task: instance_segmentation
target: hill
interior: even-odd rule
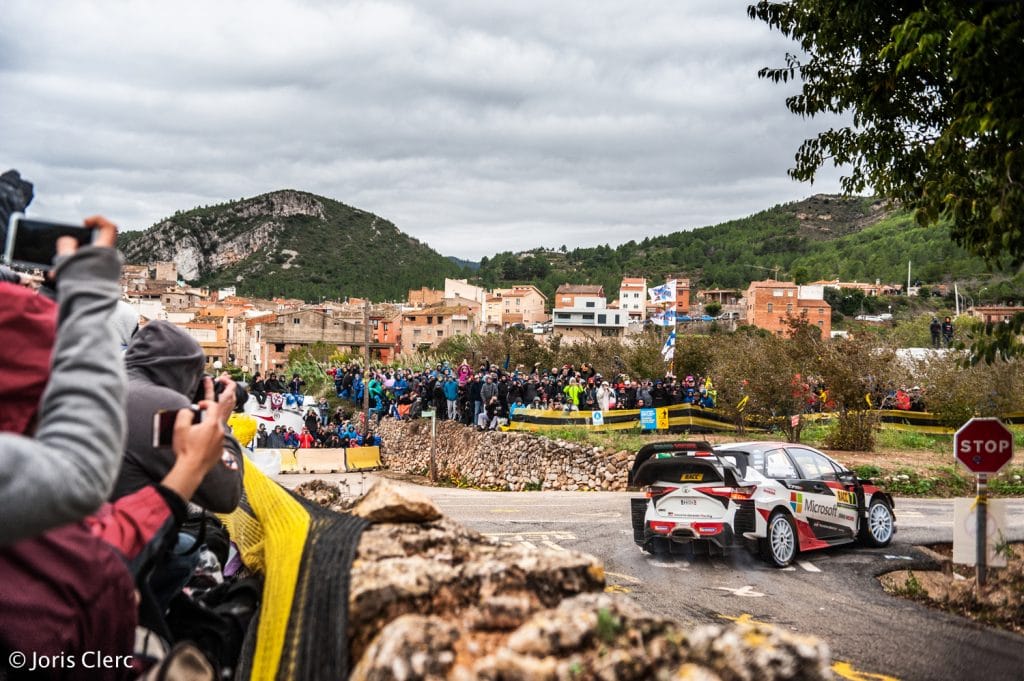
[[[705,288],[745,288],[750,281],[776,276],[803,283],[820,279],[906,282],[908,260],[913,262],[913,279],[933,283],[985,273],[984,262],[955,245],[945,227],[919,228],[908,211],[895,209],[876,198],[816,195],[802,201],[776,206],[748,217],[711,226],[626,243],[613,248],[608,245],[555,251],[540,249],[517,253],[505,252],[482,260],[477,280],[488,286],[507,286],[513,283],[533,283],[550,296],[560,283],[601,283],[610,299],[616,297],[621,276],[644,276],[652,283],[676,276],[689,278],[695,286]]]
[[[376,300],[404,300],[409,289],[423,286],[442,287],[444,278],[459,275],[462,271],[455,263],[399,230],[386,219],[327,198],[292,190],[282,190],[238,201],[180,212],[142,232],[126,233],[119,238],[119,247],[128,263],[174,260],[183,279],[199,285],[216,286],[235,285],[240,294],[264,297],[282,296],[301,298],[308,301],[345,296],[367,297]]]

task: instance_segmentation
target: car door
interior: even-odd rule
[[[791,446],[786,448],[800,472],[800,480],[798,486],[802,494],[801,504],[803,515],[816,538],[828,541],[834,541],[852,538],[856,521],[855,513],[847,513],[845,508],[842,518],[840,514],[839,499],[835,486],[839,486],[836,477],[836,470],[828,459],[817,452],[804,447]],[[846,517],[852,517],[852,524]],[[842,495],[847,494],[840,489]]]

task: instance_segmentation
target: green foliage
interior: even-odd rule
[[[860,479],[873,479],[882,476],[882,471],[878,466],[867,464],[865,465],[854,466],[852,469]]]
[[[876,436],[876,445],[887,449],[902,450],[927,449],[936,451],[951,452],[952,448],[950,436],[933,435],[912,431],[907,431],[891,429],[884,429]]]
[[[444,278],[462,275],[462,269],[421,242],[399,231],[395,225],[377,216],[336,201],[301,192],[285,191],[179,213],[144,232],[144,236],[118,242],[129,263],[142,263],[169,258],[166,244],[194,243],[205,258],[219,252],[230,240],[261,233],[265,241],[239,261],[219,271],[200,271],[199,284],[213,287],[236,285],[241,295],[264,297],[287,296],[312,302],[356,296],[382,300],[404,300],[409,290],[424,286],[441,287]],[[287,200],[319,205],[321,216],[312,212],[282,216],[274,210],[275,202]]]
[[[877,414],[871,411],[849,411],[838,414],[833,421],[833,426],[826,439],[826,446],[830,448],[853,451],[873,451],[875,444],[875,435],[878,424]]]
[[[704,313],[713,317],[717,317],[721,313],[722,309],[722,305],[716,302],[712,302],[704,305]]]
[[[597,615],[597,627],[596,632],[599,639],[606,644],[611,644],[623,629],[623,624],[620,618],[614,615],[611,611],[606,608],[599,608]]]
[[[799,43],[807,57],[789,54],[783,67],[761,69],[760,76],[775,82],[802,81],[801,91],[785,101],[790,111],[802,117],[850,113],[851,124],[825,131],[801,144],[791,177],[809,181],[826,162],[852,167],[842,182],[845,191],[855,193],[870,187],[914,209],[916,221],[924,227],[948,219],[953,239],[995,263],[1006,258],[1016,266],[1024,262],[1024,189],[1019,181],[1024,165],[1020,139],[1024,117],[1024,82],[1019,76],[1019,65],[1024,57],[1024,7],[1019,3],[969,3],[947,0],[921,4],[832,3],[821,0],[760,1],[748,8],[748,13]]]

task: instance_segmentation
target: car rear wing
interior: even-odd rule
[[[633,482],[639,470],[642,465],[653,458],[658,459],[670,458],[676,456],[712,456],[714,452],[712,445],[705,441],[678,441],[674,442],[662,442],[652,443],[644,446],[638,451],[628,477],[628,485],[633,486],[637,484]]]
[[[642,487],[659,483],[709,483],[735,487],[739,486],[736,470],[730,464],[723,462],[715,456],[684,456],[663,458],[650,458],[642,463],[630,480],[630,486]]]

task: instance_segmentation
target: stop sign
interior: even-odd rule
[[[954,447],[955,457],[971,471],[977,473],[996,473],[1013,457],[1013,435],[997,418],[972,418],[957,431],[954,437]]]

